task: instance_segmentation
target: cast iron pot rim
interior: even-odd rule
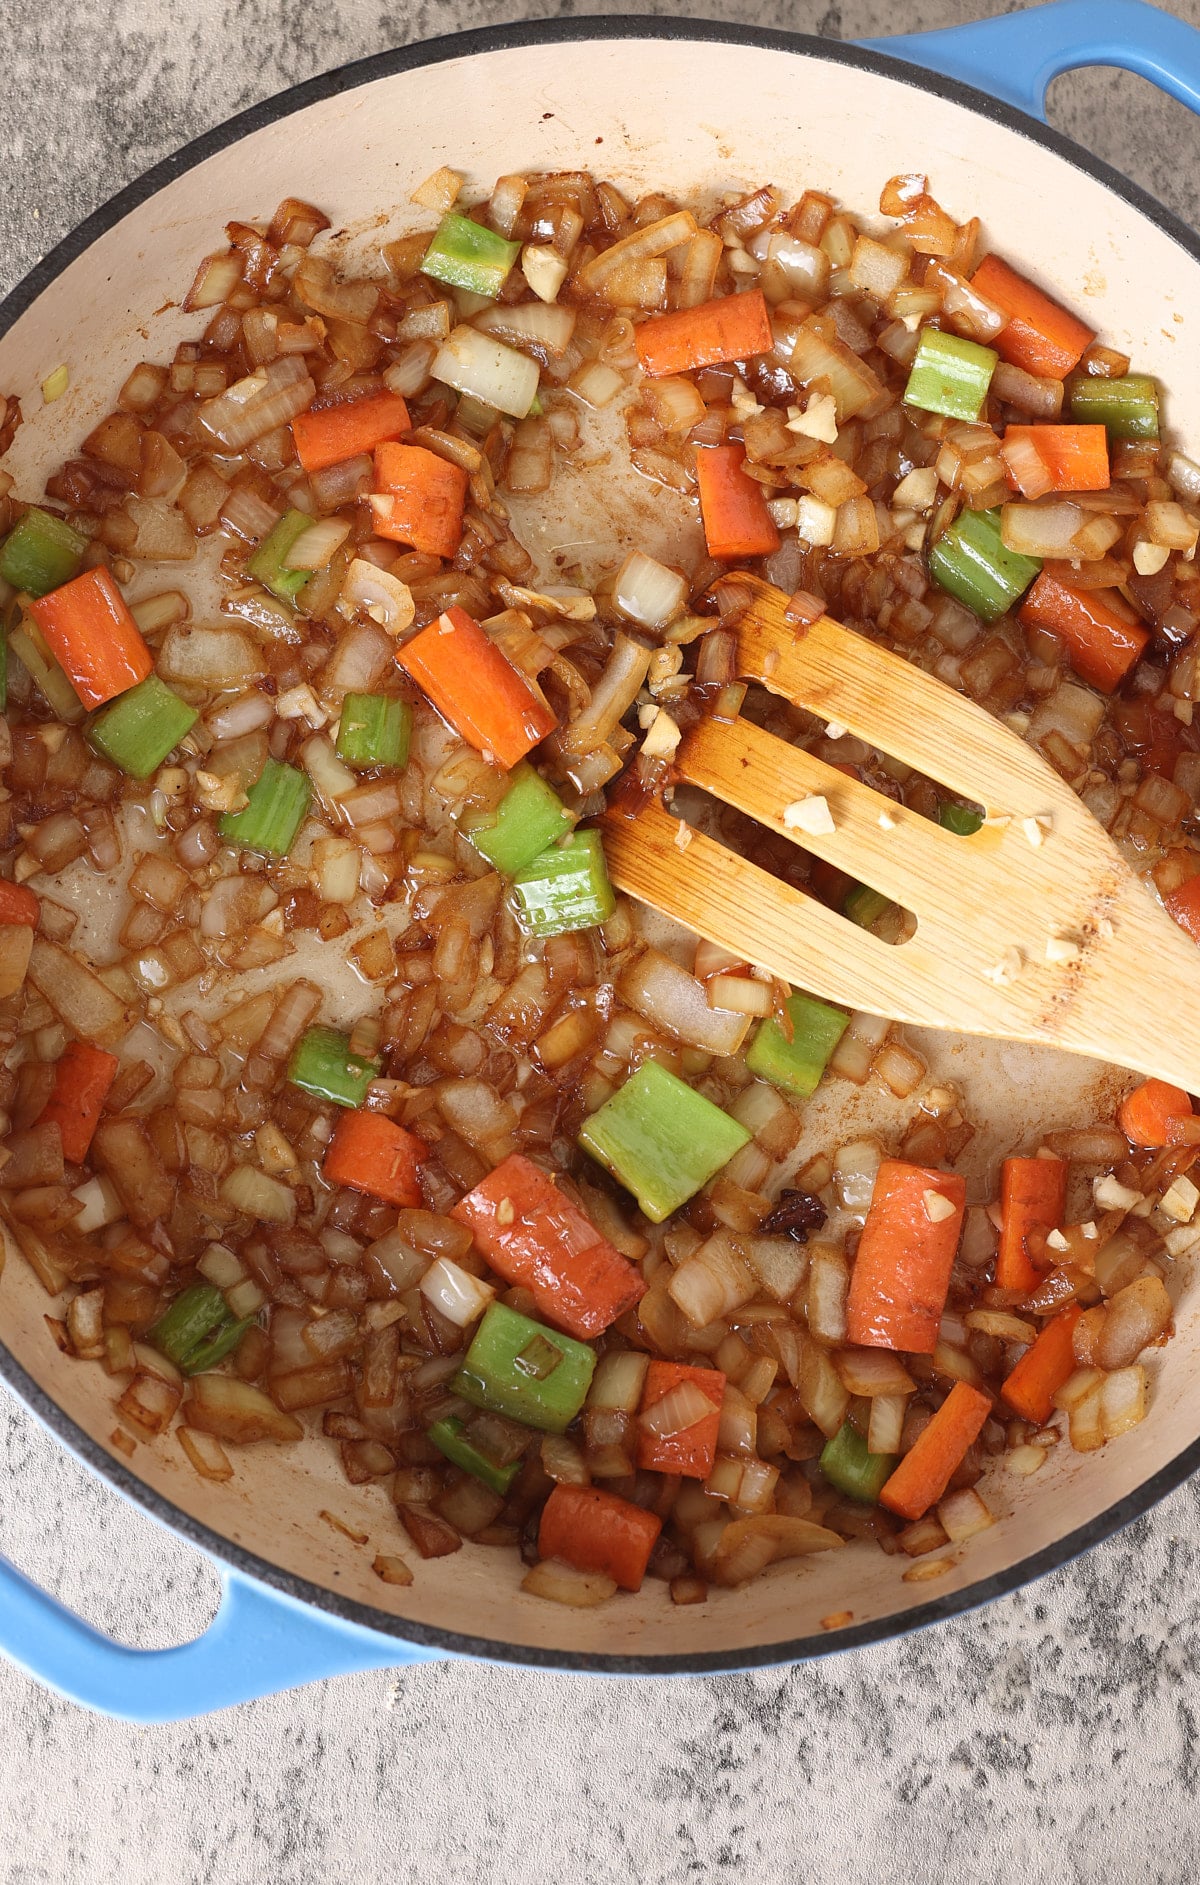
[[[144,201],[213,154],[313,104],[398,73],[499,50],[597,40],[667,40],[752,46],[856,68],[933,93],[1039,143],[1125,200],[1200,263],[1200,238],[1144,190],[1055,130],[968,85],[852,44],[772,29],[685,18],[581,16],[573,19],[530,21],[443,36],[367,57],[321,74],[244,110],[153,166],[94,211],[39,261],[0,304],[0,339],[71,263]],[[1127,1496],[1063,1538],[990,1578],[890,1617],[817,1635],[715,1653],[606,1655],[513,1644],[428,1626],[359,1603],[258,1558],[180,1510],[113,1457],[63,1411],[0,1342],[0,1376],[67,1448],[133,1502],[212,1558],[298,1602],[379,1636],[456,1656],[573,1672],[615,1675],[711,1674],[790,1664],[898,1637],[990,1602],[1067,1563],[1143,1515],[1200,1467],[1200,1437]]]

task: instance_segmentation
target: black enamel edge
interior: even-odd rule
[[[318,102],[395,74],[497,50],[601,40],[666,40],[751,46],[864,70],[940,96],[1043,146],[1126,201],[1200,263],[1200,237],[1144,190],[1061,134],[972,87],[853,44],[717,21],[625,16],[524,22],[440,37],[355,61],[252,106],[165,158],[98,208],[41,259],[0,304],[0,339],[63,271],[140,204],[204,160],[247,136]],[[879,1621],[732,1652],[673,1655],[605,1655],[527,1646],[440,1630],[363,1605],[281,1570],[192,1519],[118,1461],[57,1406],[0,1341],[0,1373],[16,1395],[73,1453],[134,1503],[214,1560],[301,1603],[385,1638],[450,1655],[571,1672],[622,1675],[715,1674],[795,1663],[900,1637],[927,1625],[969,1612],[1063,1566],[1143,1515],[1200,1467],[1200,1437],[1133,1492],[1066,1536],[993,1577]]]

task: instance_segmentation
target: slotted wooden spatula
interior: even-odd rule
[[[720,584],[726,606],[736,589],[746,604],[725,621],[737,632],[739,672],[986,808],[989,820],[975,835],[959,836],[742,719],[701,721],[684,736],[675,761],[679,776],[898,902],[917,917],[917,931],[906,944],[890,945],[696,830],[680,843],[681,823],[653,802],[632,819],[613,811],[606,820],[604,846],[616,886],[749,961],[835,1003],[924,1026],[1054,1045],[1200,1090],[1200,950],[1157,905],[1081,801],[1027,743],[984,710],[901,658],[824,617],[804,629],[787,619],[784,594],[750,575],[730,575]],[[796,805],[818,796],[826,801],[835,828],[824,835],[795,827]]]

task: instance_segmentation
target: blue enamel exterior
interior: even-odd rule
[[[951,29],[857,42],[865,47],[973,86],[1045,122],[1045,94],[1052,80],[1070,70],[1091,66],[1114,66],[1139,74],[1193,109],[1200,112],[1200,33],[1187,23],[1141,0],[1054,0],[1051,4]]]
[[[223,1599],[210,1627],[197,1641],[167,1650],[141,1651],[117,1644],[61,1605],[0,1556],[0,1651],[38,1680],[72,1701],[117,1718],[145,1724],[181,1720],[332,1676],[375,1668],[406,1666],[448,1654],[365,1628],[220,1565]],[[1049,5],[945,31],[859,42],[864,48],[958,81],[1044,121],[1045,89],[1062,72],[1085,66],[1110,65],[1137,73],[1200,112],[1200,31],[1141,0],[1053,0]],[[662,22],[666,32],[687,32],[686,21]],[[653,22],[628,22],[643,33]]]

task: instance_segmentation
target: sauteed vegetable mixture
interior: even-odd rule
[[[168,360],[140,363],[43,491],[0,471],[0,598],[6,623],[0,917],[4,1222],[47,1290],[47,1326],[62,1350],[111,1377],[112,1444],[127,1454],[169,1433],[205,1479],[233,1477],[239,1447],[325,1432],[352,1484],[378,1486],[381,1579],[410,1582],[410,1561],[481,1545],[521,1552],[530,1592],[588,1605],[661,1578],[681,1605],[803,1554],[872,1539],[911,1581],[939,1576],[1058,1447],[1096,1451],[1141,1420],[1179,1264],[1198,1244],[1200,1121],[1187,1094],[1150,1079],[1110,1118],[1013,1146],[982,1192],[956,1171],[978,1123],[887,1020],[843,1013],[704,942],[656,931],[608,882],[603,831],[656,797],[790,882],[899,945],[907,913],[787,841],[673,789],[672,754],[697,716],[742,713],[958,833],[983,815],[850,735],[741,682],[723,575],[748,568],[786,592],[798,635],[825,610],[1003,716],[1078,790],[1176,920],[1199,939],[1200,469],[1163,438],[1159,386],[934,200],[923,177],[894,177],[862,224],[822,193],[765,186],[712,205],[639,198],[584,173],[502,177],[480,204],[444,169],[414,193],[425,223],[352,274],[320,208],[289,198],[264,227],[234,221],[186,294],[193,334]],[[592,460],[597,425],[614,422],[631,478],[685,519],[676,562],[638,548],[597,575],[513,526]],[[805,1106],[822,1081],[888,1090],[906,1126],[796,1158]],[[0,400],[0,447],[7,449],[37,388]],[[70,398],[71,362],[48,364],[41,399]]]

